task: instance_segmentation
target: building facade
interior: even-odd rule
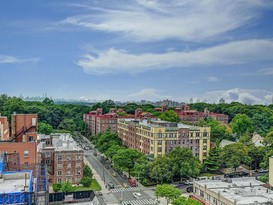
[[[205,107],[204,112],[200,112],[196,110],[191,110],[189,106],[185,104],[184,103],[181,107],[177,107],[175,110],[177,113],[181,121],[188,122],[194,124],[198,123],[200,120],[206,118],[206,117],[210,117],[216,120],[225,124],[228,124],[228,115],[211,112],[206,108]]]
[[[9,124],[6,116],[1,116],[0,114],[0,141],[4,140],[3,141],[9,140]]]
[[[129,147],[137,150],[143,153],[148,155],[152,155],[155,157],[166,154],[171,151],[177,147],[182,147],[191,149],[193,153],[201,162],[205,159],[209,152],[210,148],[210,127],[202,127],[190,126],[178,123],[174,123],[148,118],[137,119],[118,119],[118,134],[121,139],[123,144]]]
[[[54,183],[62,183],[68,181],[74,184],[78,184],[83,176],[83,150],[77,146],[75,142],[69,134],[55,134],[57,135],[45,136],[39,136],[41,142],[39,143],[38,147],[38,151],[39,161],[46,164],[49,175],[50,173],[49,179]]]

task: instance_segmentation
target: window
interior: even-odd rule
[[[50,159],[46,159],[46,164],[49,165],[50,165]]]
[[[58,164],[57,167],[58,169],[62,169],[63,168],[63,164]]]
[[[158,145],[162,145],[162,141],[160,140],[158,140]]]
[[[71,159],[71,156],[67,156],[67,161],[71,161],[72,157]]]
[[[29,142],[33,142],[34,140],[33,136],[29,136],[28,139]]]
[[[201,189],[200,191],[200,196],[203,197],[204,197],[204,193]]]
[[[24,152],[24,157],[29,157],[29,152],[30,151],[26,150]]]
[[[213,204],[216,205],[217,205],[217,199],[215,198],[213,198]]]
[[[162,148],[160,147],[158,147],[157,150],[158,152],[162,152]]]
[[[60,161],[62,160],[62,156],[57,156],[57,160]]]
[[[71,168],[71,163],[68,163],[67,166],[68,169]]]
[[[207,195],[207,200],[211,201],[210,200],[211,197],[208,193]]]
[[[81,174],[81,171],[79,170],[77,170],[76,174],[79,175]]]
[[[77,157],[77,160],[81,160],[81,156],[79,154]]]
[[[66,175],[71,175],[71,171],[69,169],[66,173]]]
[[[51,157],[50,156],[50,153],[46,153],[45,156],[47,158]]]
[[[58,183],[62,183],[62,179],[60,178],[58,178],[57,181]]]
[[[81,167],[81,163],[76,163],[76,167]]]
[[[62,176],[62,171],[58,171],[58,176]]]

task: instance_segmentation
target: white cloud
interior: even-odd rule
[[[227,103],[234,102],[238,102],[246,104],[268,104],[272,103],[272,98],[273,92],[268,91],[266,90],[256,89],[252,89],[232,88],[234,89],[224,90],[220,90],[216,91],[206,92],[204,98],[205,98],[210,102],[218,102],[219,98],[223,98],[225,99]]]
[[[15,64],[29,62],[35,63],[39,61],[41,59],[37,58],[34,58],[20,59],[13,56],[4,55],[0,55],[0,64]]]
[[[228,43],[209,48],[201,49],[185,52],[180,52],[176,51],[159,54],[150,53],[138,54],[131,54],[124,50],[110,49],[106,51],[102,51],[94,55],[84,55],[83,58],[76,63],[83,68],[86,73],[95,74],[100,74],[121,72],[136,73],[159,69],[165,69],[177,67],[187,67],[195,65],[220,65],[243,64],[258,61],[273,60],[273,40],[257,40],[248,40]]]
[[[259,73],[265,75],[273,75],[273,68],[266,68],[259,70]]]
[[[128,94],[128,99],[133,100],[138,100],[138,101],[143,99],[152,101],[168,99],[173,98],[169,95],[163,95],[160,90],[157,90],[153,88],[145,88],[141,90],[130,94]]]
[[[217,82],[221,80],[217,77],[213,76],[208,76],[210,77],[206,77],[206,80],[209,82]]]
[[[83,5],[84,9],[86,7],[90,8],[89,13],[69,17],[57,24],[68,24],[82,27],[94,30],[98,30],[108,32],[116,32],[121,33],[130,38],[140,41],[154,41],[172,38],[187,41],[199,41],[211,38],[236,29],[245,25],[254,20],[258,19],[262,8],[271,8],[272,2],[265,0],[208,0],[204,1],[196,0],[185,0],[181,1],[173,0],[138,0],[136,1],[127,1],[122,5],[112,5],[112,9],[101,8],[88,6]],[[107,7],[111,7],[111,2]]]

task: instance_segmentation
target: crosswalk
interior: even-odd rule
[[[112,194],[113,193],[120,192],[125,192],[128,191],[126,192],[133,191],[137,191],[141,190],[137,187],[130,187],[128,188],[117,188],[111,189]]]
[[[138,200],[125,201],[121,202],[121,205],[130,205],[128,204],[133,205],[155,205],[157,204],[155,200],[151,199],[136,199]]]

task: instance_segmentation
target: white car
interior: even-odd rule
[[[142,197],[140,196],[142,195],[138,192],[133,192],[133,196],[136,198]]]

